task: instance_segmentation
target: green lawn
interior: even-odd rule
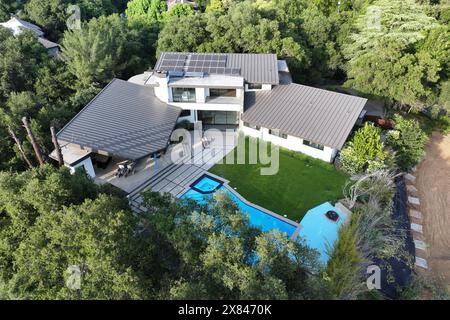
[[[326,201],[333,201],[343,198],[342,190],[348,179],[347,175],[335,169],[332,165],[299,153],[280,149],[280,165],[279,172],[272,176],[264,176],[260,175],[261,164],[252,165],[246,164],[218,164],[211,168],[210,172],[229,180],[232,187],[236,187],[238,192],[248,200],[281,215],[286,215],[294,221],[299,221],[308,210]]]

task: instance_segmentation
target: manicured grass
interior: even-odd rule
[[[248,164],[217,164],[209,171],[228,180],[232,187],[236,187],[238,192],[248,200],[281,215],[287,215],[291,220],[298,221],[305,215],[308,210],[324,202],[337,200],[343,198],[343,189],[348,179],[347,175],[335,169],[332,165],[299,153],[280,149],[280,164],[278,174],[270,176],[264,176],[260,174],[260,168],[268,166],[259,164],[252,165]]]

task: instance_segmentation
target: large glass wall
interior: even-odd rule
[[[210,96],[213,97],[219,97],[223,96],[228,97],[236,97],[236,89],[223,89],[211,88],[210,91]]]
[[[208,125],[238,125],[239,123],[239,113],[234,111],[198,111],[198,120],[202,121],[203,124]]]

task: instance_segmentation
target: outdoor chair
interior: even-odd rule
[[[124,176],[127,177],[131,174],[135,174],[135,172],[136,162],[132,161],[133,162],[129,162],[126,166]]]

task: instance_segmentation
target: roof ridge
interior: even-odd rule
[[[312,86],[305,85],[292,82],[293,83],[285,84],[280,84],[280,86],[285,86],[295,85],[304,87],[308,88],[312,88],[318,90],[320,90],[326,92],[330,94],[342,95],[351,97],[359,99],[363,99],[367,101],[368,101],[368,99],[363,97],[357,96],[351,94],[338,92],[325,89]]]

